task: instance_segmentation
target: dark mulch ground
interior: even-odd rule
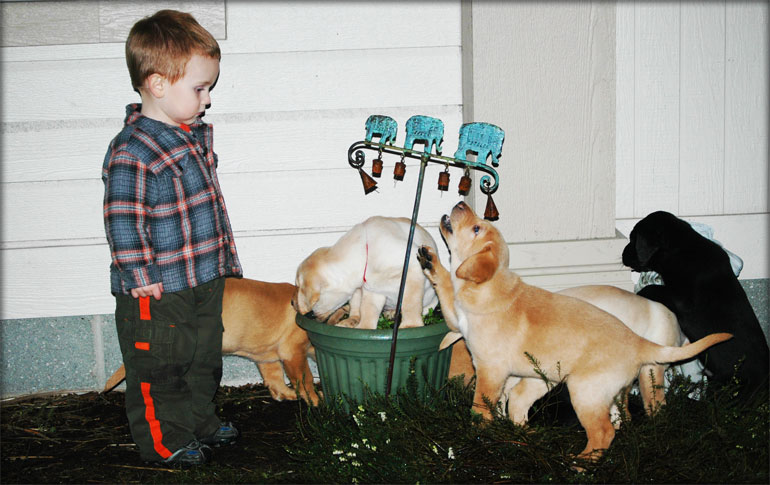
[[[122,392],[75,394],[21,399],[3,402],[0,406],[2,429],[2,467],[0,474],[2,483],[175,483],[216,481],[222,483],[247,482],[293,482],[292,473],[287,465],[288,459],[284,447],[298,438],[295,423],[302,404],[295,402],[277,402],[271,399],[269,391],[262,385],[250,385],[235,388],[223,387],[218,394],[219,416],[236,422],[242,436],[236,445],[215,449],[215,464],[203,471],[170,469],[142,463],[130,436]]]
[[[455,380],[425,398],[417,398],[415,381],[389,399],[374,395],[347,408],[335,400],[312,409],[300,402],[274,402],[264,386],[222,387],[217,397],[220,417],[234,421],[243,435],[235,446],[215,449],[214,463],[186,471],[143,464],[130,437],[122,392],[30,397],[0,403],[1,483],[448,483],[768,483],[770,476],[770,403],[765,399],[749,406],[731,407],[729,389],[697,402],[687,397],[698,385],[676,381],[666,394],[668,404],[653,419],[644,415],[638,399],[631,402],[633,419],[624,423],[604,457],[581,474],[573,471],[574,455],[585,446],[585,433],[579,425],[562,420],[563,404],[546,401],[534,406],[529,427],[522,428],[499,416],[485,425],[470,412],[472,389]]]

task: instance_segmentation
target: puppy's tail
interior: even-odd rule
[[[729,333],[713,333],[694,342],[680,347],[668,346],[658,346],[652,357],[655,363],[664,364],[687,360],[699,354],[713,345],[720,343],[733,338],[733,335]]]
[[[110,391],[119,385],[125,378],[125,366],[121,364],[121,367],[108,379],[102,392],[102,393],[106,393]]]

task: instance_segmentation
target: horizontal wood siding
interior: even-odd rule
[[[404,141],[404,123],[414,113],[438,117],[445,122],[445,153],[454,153],[462,117],[460,24],[460,2],[423,2],[349,3],[343,10],[334,2],[227,2],[220,43],[223,53],[221,78],[212,94],[213,104],[205,118],[214,125],[221,182],[246,276],[267,281],[293,281],[297,264],[315,248],[333,243],[345,230],[373,214],[411,216],[419,167],[410,161],[405,181],[395,184],[391,175],[396,158],[388,157],[378,191],[364,197],[359,174],[347,164],[347,147],[364,137],[364,122],[371,113],[390,115],[399,122],[398,142]],[[9,47],[3,48],[2,177],[2,319],[109,313],[115,309],[109,290],[109,254],[103,232],[101,165],[109,141],[121,128],[126,104],[139,101],[131,88],[125,65],[122,42]],[[455,188],[444,195],[435,189],[438,168],[429,166],[418,219],[441,241],[436,229],[440,215],[459,199]],[[113,8],[108,16],[129,25],[146,13],[108,2]],[[192,2],[176,2],[176,8],[192,7]],[[367,171],[374,153],[367,152]]]
[[[172,9],[183,10],[190,13],[218,39],[226,38],[225,19],[225,0],[199,0],[195,2],[170,1],[156,0],[152,2],[143,2],[116,0],[96,2],[89,0],[66,1],[17,1],[0,3],[0,47],[77,45],[116,42],[124,42],[134,22],[138,19],[162,9]]]

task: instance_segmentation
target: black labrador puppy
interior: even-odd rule
[[[699,356],[711,380],[720,384],[727,384],[736,376],[740,387],[739,400],[746,401],[758,392],[767,393],[770,362],[767,341],[743,288],[732,270],[728,255],[722,247],[697,232],[686,222],[667,212],[659,211],[647,216],[635,225],[622,255],[623,264],[638,272],[655,271],[661,275],[665,285],[649,285],[640,290],[639,295],[664,304],[676,314],[681,329],[691,342],[715,332],[728,332],[734,335],[733,339],[712,347]]]

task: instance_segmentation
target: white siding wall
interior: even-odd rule
[[[618,2],[617,7],[616,93],[617,101],[617,127],[616,131],[617,181],[616,213],[619,227],[626,235],[636,221],[655,210],[666,210],[689,220],[704,222],[715,227],[715,237],[744,259],[742,278],[768,278],[768,255],[768,2],[738,2],[726,1],[684,2]]]
[[[498,224],[509,242],[571,241],[614,237],[614,105],[614,4],[600,1],[586,2],[475,2],[473,13],[473,79],[474,85],[473,114],[506,128],[507,134],[500,166],[501,194],[494,196],[502,215]],[[478,194],[481,204],[485,203],[484,195]]]
[[[315,247],[330,244],[351,225],[372,214],[410,216],[418,167],[410,165],[406,180],[395,187],[388,174],[395,160],[388,158],[379,192],[364,198],[357,173],[347,165],[347,146],[363,137],[365,117],[376,112],[392,116],[400,123],[399,141],[403,141],[403,124],[413,114],[431,115],[445,120],[445,152],[453,153],[462,116],[460,2],[348,2],[343,9],[338,2],[236,2],[227,2],[222,72],[207,119],[215,125],[215,147],[221,159],[221,178],[247,277],[273,281],[292,281],[297,263]],[[747,261],[742,278],[768,278],[766,251],[768,240],[768,99],[767,2],[618,2],[616,25],[616,150],[618,227],[627,234],[634,222],[652,210],[663,209],[714,224],[717,238]],[[112,313],[113,305],[108,286],[108,252],[102,229],[100,167],[108,142],[121,129],[124,105],[138,99],[129,86],[121,42],[2,47],[2,138],[2,197],[0,319]],[[427,174],[419,220],[436,236],[437,218],[458,199],[454,190],[441,196],[435,189],[436,167]],[[516,127],[502,126],[509,132],[502,162],[525,169],[520,153],[537,149],[512,131]],[[181,10],[193,3],[171,2]],[[503,179],[501,191],[515,182]]]
[[[472,45],[472,59],[464,58],[466,66],[464,89],[466,93],[464,109],[468,118],[488,119],[506,129],[505,149],[500,166],[501,187],[494,197],[501,215],[497,225],[510,243],[510,266],[529,282],[550,290],[585,284],[610,284],[627,288],[632,287],[630,272],[621,262],[621,254],[627,240],[616,235],[614,210],[615,188],[615,4],[601,1],[586,2],[474,2],[470,9],[472,32],[464,31],[463,47]],[[474,199],[478,211],[483,209],[487,198],[477,192]]]
[[[353,2],[341,7],[337,2],[226,2],[226,39],[219,41],[223,52],[220,77],[207,118],[215,126],[215,147],[220,159],[220,176],[246,277],[270,281],[293,281],[297,264],[316,247],[331,244],[349,227],[373,214],[410,217],[416,188],[417,166],[412,162],[405,180],[395,187],[390,174],[397,159],[387,158],[379,192],[364,197],[359,176],[347,163],[347,147],[364,137],[364,123],[369,114],[387,114],[399,121],[398,142],[404,142],[404,123],[412,114],[432,115],[445,121],[445,153],[454,153],[462,117],[460,22],[460,3],[448,2]],[[131,89],[120,42],[50,46],[2,48],[2,208],[2,319],[110,313],[115,309],[109,289],[109,255],[103,233],[101,163],[109,141],[121,128],[125,105],[139,99]],[[434,188],[438,168],[428,168],[419,219],[440,240],[436,227],[440,216],[459,199],[455,190],[442,195]],[[184,9],[186,2],[174,2],[175,8]],[[367,169],[373,153],[367,152]]]
[[[501,187],[495,197],[502,216],[498,224],[511,245],[511,266],[530,282],[551,289],[596,282],[630,287],[629,271],[619,263],[624,239],[613,234],[613,225],[627,235],[636,220],[660,208],[715,226],[716,237],[745,260],[742,278],[768,278],[768,2],[494,2],[480,1],[280,2],[221,1],[85,2],[0,2],[1,155],[2,159],[0,245],[0,338],[4,360],[0,378],[3,395],[55,389],[98,389],[120,362],[113,326],[101,315],[113,312],[108,275],[109,252],[103,235],[101,165],[108,142],[121,129],[125,104],[139,100],[131,89],[123,57],[123,39],[133,21],[161,7],[192,11],[219,38],[223,53],[222,74],[206,119],[214,124],[222,183],[246,276],[267,281],[293,281],[296,265],[316,247],[333,243],[349,227],[372,214],[410,216],[416,186],[417,166],[411,161],[406,180],[395,187],[390,175],[395,159],[388,157],[378,193],[364,196],[358,174],[347,165],[347,148],[364,137],[364,122],[370,114],[387,114],[400,122],[398,143],[404,141],[404,122],[416,113],[445,120],[445,153],[453,154],[462,120],[496,122],[508,132],[500,167]],[[431,166],[425,182],[419,220],[438,240],[437,219],[459,199],[454,188],[442,196],[434,187],[439,167]],[[484,198],[473,192],[468,200],[483,211]],[[240,375],[254,378],[251,364]]]

